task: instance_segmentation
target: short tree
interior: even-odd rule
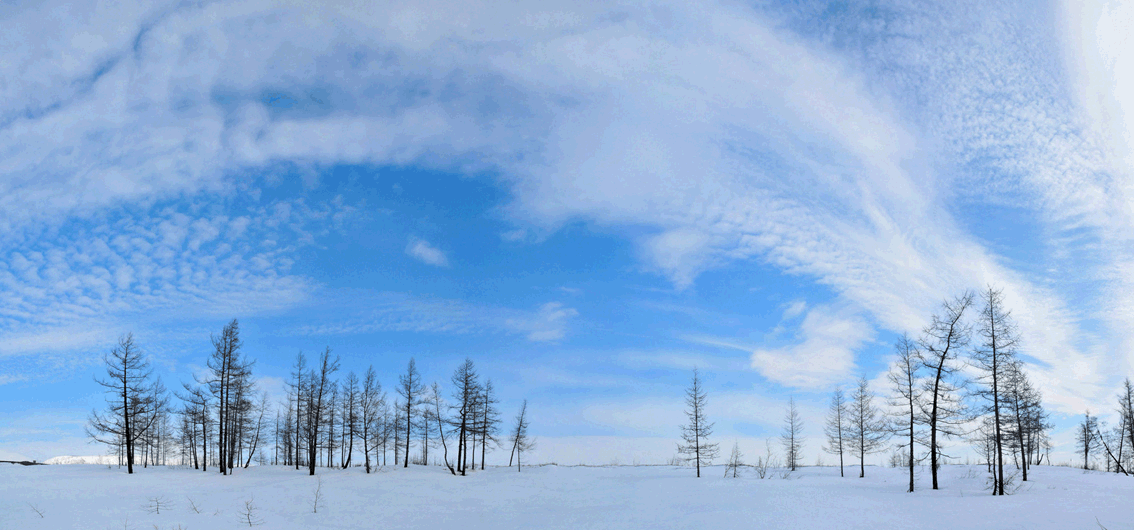
[[[443,450],[443,460],[445,465],[454,476],[456,472],[448,457],[447,443],[445,439],[445,426],[448,422],[444,417],[442,411],[443,398],[442,398],[439,384],[434,382],[429,393],[425,397],[426,405],[425,413],[432,414],[433,422],[438,428],[438,433]]]
[[[840,477],[844,476],[844,457],[845,441],[844,436],[846,431],[847,405],[843,390],[837,386],[831,397],[827,421],[824,430],[828,442],[823,450],[839,457]]]
[[[1092,416],[1089,410],[1085,413],[1083,421],[1078,427],[1076,433],[1076,439],[1078,450],[1083,456],[1083,469],[1090,469],[1090,454],[1098,449],[1100,442],[1097,435],[1098,429],[1098,422],[1097,417]]]
[[[698,370],[694,369],[693,377],[690,387],[686,389],[686,415],[689,423],[681,426],[681,432],[683,443],[678,445],[678,452],[686,457],[686,461],[695,462],[697,477],[700,478],[700,468],[703,461],[708,465],[718,454],[718,444],[707,442],[707,438],[712,434],[713,423],[708,422],[705,414],[706,396],[700,380]]]
[[[527,400],[525,399],[517,416],[515,426],[512,430],[510,437],[513,446],[512,453],[515,457],[518,473],[521,469],[522,454],[534,447],[535,443],[528,433],[529,421],[526,414]],[[509,467],[513,461],[510,456]]]
[[[781,435],[781,440],[785,454],[786,465],[791,471],[795,471],[800,464],[800,459],[802,447],[804,440],[802,433],[803,423],[798,411],[793,396],[789,400],[789,407],[785,414],[783,431]]]
[[[743,460],[743,456],[740,452],[738,442],[734,442],[734,446],[732,449],[725,471],[725,478],[731,477],[732,478],[738,478],[740,468],[744,466]]]
[[[860,462],[860,478],[864,477],[864,461],[866,455],[882,450],[888,435],[886,422],[880,411],[873,403],[873,394],[870,390],[868,380],[864,376],[859,379],[857,387],[848,406],[849,416],[849,432],[848,445],[852,452],[858,455]]]

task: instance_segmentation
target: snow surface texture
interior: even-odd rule
[[[987,475],[980,466],[945,466],[942,471],[943,490],[906,493],[904,470],[868,467],[866,479],[858,479],[856,468],[840,479],[837,468],[805,468],[784,479],[758,480],[750,469],[742,479],[724,479],[721,465],[703,470],[704,477],[696,480],[691,469],[670,467],[567,468],[551,466],[527,468],[521,473],[501,467],[456,478],[437,467],[388,468],[368,476],[359,469],[341,470],[318,469],[323,498],[316,514],[311,508],[318,479],[284,467],[251,468],[227,477],[185,469],[165,468],[139,469],[134,476],[107,466],[0,466],[0,528],[25,529],[183,528],[192,529],[236,529],[249,526],[239,515],[250,498],[265,529],[438,529],[600,528],[609,529],[701,528],[864,529],[894,528],[913,529],[1097,529],[1096,520],[1111,530],[1129,528],[1134,515],[1134,477],[1055,467],[1035,467],[1028,482],[1010,497],[993,498],[984,487]],[[169,504],[158,515],[149,510],[150,499],[159,497]],[[923,469],[918,485],[927,484],[929,475]]]

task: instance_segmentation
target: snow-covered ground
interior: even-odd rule
[[[139,469],[133,477],[113,466],[28,466],[0,465],[0,528],[25,529],[187,528],[192,529],[235,529],[249,526],[239,518],[246,500],[252,499],[263,529],[393,529],[408,528],[517,529],[521,528],[686,529],[696,528],[907,529],[1097,529],[1096,519],[1110,530],[1129,528],[1134,520],[1134,477],[1056,467],[1037,467],[1014,496],[991,498],[984,489],[985,475],[979,466],[948,466],[943,469],[941,491],[927,490],[928,473],[918,476],[920,491],[907,495],[903,470],[867,467],[867,479],[857,479],[857,470],[847,469],[848,478],[839,478],[837,468],[805,468],[786,479],[758,480],[751,471],[742,479],[724,479],[722,468],[712,467],[698,480],[690,469],[669,467],[532,467],[520,473],[501,467],[456,478],[437,467],[388,468],[368,476],[357,468],[345,471],[320,469],[318,478],[283,467],[251,468],[229,477],[178,468]],[[146,507],[157,496],[169,504],[157,515]],[[323,498],[316,514],[312,508],[314,492],[321,481]]]

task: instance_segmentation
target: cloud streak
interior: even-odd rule
[[[335,296],[332,303],[339,309],[348,309],[350,313],[364,316],[321,324],[296,326],[295,333],[301,335],[344,335],[383,332],[404,332],[453,334],[500,333],[522,336],[533,342],[555,342],[565,337],[579,312],[558,302],[546,302],[534,310],[524,310],[393,292],[355,293],[345,296]]]

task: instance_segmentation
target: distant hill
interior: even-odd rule
[[[53,457],[45,461],[45,463],[55,465],[75,465],[80,464],[103,465],[117,465],[118,461],[118,457],[114,455],[95,455],[93,456],[59,456]]]

